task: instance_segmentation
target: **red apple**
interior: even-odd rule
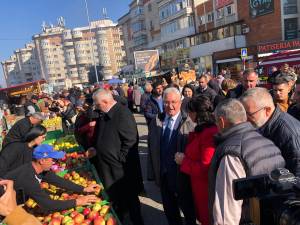
[[[61,213],[60,212],[56,212],[52,214],[52,218],[61,218]]]
[[[80,214],[76,215],[74,218],[74,222],[78,224],[81,224],[84,220],[84,215]]]
[[[105,225],[105,221],[103,217],[101,215],[100,217],[96,217],[93,222],[94,224],[95,225]]]
[[[88,216],[88,218],[92,220],[99,216],[99,213],[96,211],[91,211]]]
[[[90,208],[86,208],[83,210],[83,214],[86,216],[91,212]]]
[[[49,184],[45,182],[41,182],[40,186],[41,186],[42,189],[48,189],[49,188]]]
[[[77,211],[73,211],[70,215],[71,218],[72,216],[73,220],[79,213]]]
[[[112,217],[111,217],[107,220],[106,225],[116,225],[116,220]]]
[[[67,193],[62,193],[61,196],[64,200],[68,200],[69,196],[69,194]]]
[[[88,219],[84,220],[84,224],[85,223],[88,225],[92,224],[92,220]]]
[[[60,225],[61,223],[61,219],[59,218],[53,218],[49,224],[52,225]]]

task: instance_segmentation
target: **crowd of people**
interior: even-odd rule
[[[251,213],[251,201],[234,200],[233,180],[263,174],[268,174],[276,168],[285,168],[300,177],[300,93],[297,76],[290,67],[285,66],[273,72],[271,78],[272,86],[270,90],[259,86],[259,77],[254,69],[243,70],[241,80],[237,81],[221,75],[214,77],[210,74],[202,74],[192,83],[181,82],[169,84],[163,81],[147,82],[143,88],[138,85],[112,85],[104,84],[83,89],[75,88],[50,95],[33,96],[24,104],[25,118],[20,120],[11,128],[3,142],[0,158],[0,177],[14,182],[13,188],[23,190],[25,195],[34,199],[44,209],[50,211],[61,210],[91,203],[97,200],[94,194],[95,184],[85,188],[58,177],[49,171],[54,159],[62,158],[65,153],[56,151],[50,146],[42,143],[47,133],[47,129],[40,124],[45,117],[61,116],[64,133],[73,133],[79,144],[84,147],[87,156],[95,166],[106,190],[121,221],[125,219],[128,212],[132,224],[144,225],[140,203],[138,196],[145,193],[138,150],[139,135],[133,113],[143,113],[148,129],[148,146],[147,179],[155,182],[160,189],[164,211],[169,225],[196,225],[198,220],[202,225],[247,224],[253,219]],[[74,200],[64,201],[51,199],[39,186],[41,179],[77,193],[92,193]],[[4,210],[1,204],[7,194],[0,197],[0,213],[6,217],[14,210]],[[6,190],[11,192],[12,186],[10,182],[5,180],[0,183],[7,186]],[[11,206],[20,210],[16,205]],[[184,220],[180,217],[183,212]]]

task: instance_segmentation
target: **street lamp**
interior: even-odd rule
[[[97,70],[95,58],[94,48],[93,44],[94,46],[93,41],[92,32],[90,20],[88,8],[87,0],[84,0],[85,2],[86,13],[89,26],[90,36],[91,34],[90,38],[90,42],[92,50],[92,56],[94,64],[94,67],[96,78],[97,83],[99,83],[98,73]]]

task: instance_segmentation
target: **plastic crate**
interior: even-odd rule
[[[43,144],[51,144],[55,143],[56,139],[50,139],[43,141]]]
[[[51,131],[47,132],[46,138],[45,138],[46,140],[53,139],[57,139],[63,136],[63,131],[61,130],[54,130],[56,131]]]

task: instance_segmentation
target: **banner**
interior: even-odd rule
[[[134,54],[135,62],[135,66],[136,70],[140,70],[147,73],[148,72],[154,71],[159,69],[159,55],[158,50],[146,50],[144,51],[135,51]]]
[[[253,18],[274,12],[274,0],[249,0],[249,8],[250,16]]]

